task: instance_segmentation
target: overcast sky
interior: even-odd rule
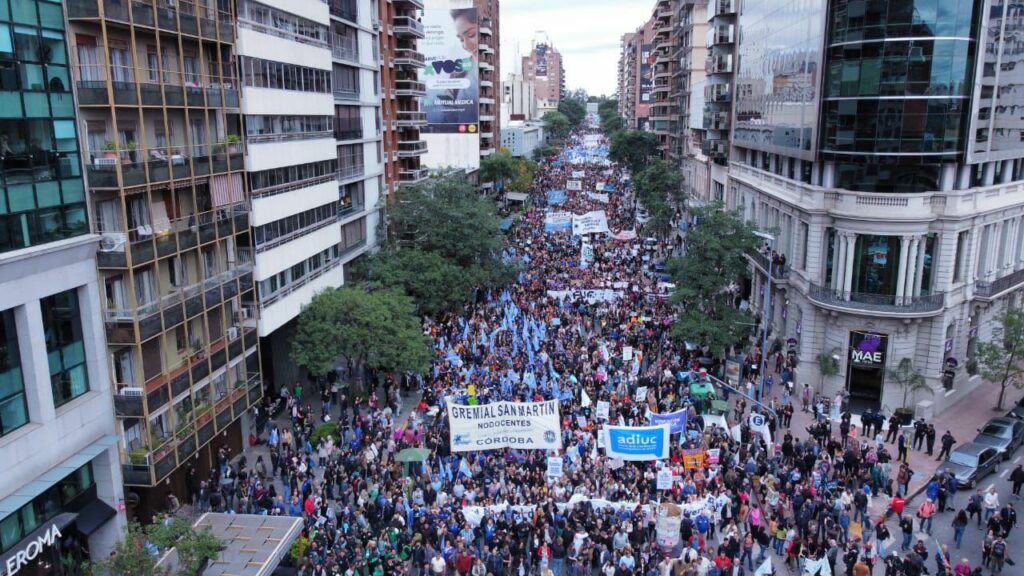
[[[648,18],[655,4],[654,0],[501,0],[500,7],[502,77],[515,70],[514,64],[517,41],[520,55],[527,54],[536,31],[543,30],[562,56],[566,74],[566,87],[571,90],[582,87],[593,95],[614,95],[621,35],[633,31]]]

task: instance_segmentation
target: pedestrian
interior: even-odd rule
[[[1024,465],[1018,464],[1009,475],[1009,479],[1012,484],[1012,494],[1016,499],[1020,500],[1020,493],[1022,485],[1024,485]]]
[[[991,554],[992,565],[991,570],[993,575],[997,575],[1001,573],[1005,562],[1006,562],[1008,554],[1006,542],[1002,536],[998,536],[992,545]]]
[[[944,457],[948,457],[950,454],[952,446],[956,443],[956,441],[949,430],[946,430],[941,439],[941,449],[936,461],[941,461]]]
[[[905,552],[910,550],[911,541],[913,536],[913,520],[909,515],[905,515],[900,523],[900,526],[902,534],[902,539],[901,550]]]
[[[999,496],[993,485],[985,494],[983,504],[985,516],[983,521],[987,522],[998,510],[1000,506]]]
[[[969,523],[967,513],[964,509],[960,509],[955,515],[951,524],[954,530],[954,541],[958,550],[962,547],[963,537],[966,528]]]
[[[925,442],[927,449],[927,455],[933,455],[933,451],[936,438],[936,432],[935,428],[933,424],[929,423],[925,431]]]
[[[937,509],[935,504],[932,498],[926,498],[918,508],[917,515],[920,521],[920,529],[930,535],[931,535],[932,525],[932,521]]]

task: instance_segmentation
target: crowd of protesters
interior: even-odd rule
[[[190,489],[200,508],[304,517],[305,543],[296,567],[302,576],[360,575],[713,575],[791,573],[915,576],[925,573],[967,576],[983,569],[914,539],[914,513],[922,530],[930,530],[934,519],[965,528],[975,519],[988,530],[986,562],[996,574],[1010,556],[1004,538],[1017,522],[1014,510],[983,494],[975,507],[945,515],[957,483],[946,476],[934,478],[916,511],[903,501],[912,470],[889,451],[897,449],[872,416],[868,433],[851,435],[849,414],[838,400],[838,424],[831,422],[806,385],[796,390],[791,381],[793,368],[781,344],[766,351],[750,345],[736,391],[721,386],[725,366],[671,335],[672,313],[665,295],[672,289],[655,271],[678,248],[675,241],[645,241],[636,219],[637,208],[627,172],[605,158],[606,142],[590,128],[574,132],[561,156],[541,163],[530,205],[508,235],[504,258],[522,266],[517,282],[503,290],[483,291],[464,310],[425,322],[437,354],[431,374],[385,379],[382,394],[359,395],[335,382],[314,383],[315,390],[287,389],[281,398],[290,425],[273,420],[258,438],[270,448],[270,457],[232,467],[226,456],[211,480],[190,479]],[[530,402],[559,399],[564,467],[561,477],[547,476],[547,452],[515,449],[451,453],[445,403]],[[688,411],[687,430],[673,445],[669,459],[657,462],[614,462],[596,444],[602,422],[646,426],[649,412]],[[545,215],[553,211],[580,213],[605,210],[609,232],[589,235],[594,257],[581,260],[581,237],[545,228]],[[659,546],[654,536],[661,503],[679,504],[684,511],[676,546]],[[714,382],[713,398],[731,400],[728,427],[712,424],[709,398],[691,392],[694,381]],[[754,387],[762,353],[768,354],[765,399],[775,410],[760,410]],[[796,404],[820,416],[807,431],[788,428]],[[746,425],[751,411],[764,411],[772,435],[769,440]],[[423,394],[407,421],[400,421],[402,389]],[[681,451],[697,449],[719,456],[696,467],[685,464]],[[399,462],[397,455],[406,448],[424,448],[422,461]],[[874,498],[891,500],[886,514],[872,518],[869,506]],[[672,470],[672,488],[657,490],[657,471]],[[616,296],[588,301],[581,289],[612,290]],[[338,436],[317,433],[324,421],[337,424]],[[469,516],[466,507],[484,507],[482,516]],[[569,291],[570,297],[550,296],[549,291]],[[318,410],[305,400],[319,394]],[[607,416],[596,409],[607,402]]]

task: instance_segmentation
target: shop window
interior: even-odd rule
[[[20,363],[20,354],[13,310],[0,311],[0,436],[5,435],[19,428],[28,422],[28,415],[24,384]]]

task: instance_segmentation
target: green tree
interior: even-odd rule
[[[617,114],[601,120],[601,127],[602,131],[607,137],[612,138],[619,132],[625,129],[625,121]]]
[[[671,300],[679,309],[674,333],[677,337],[709,347],[713,354],[722,354],[723,358],[730,348],[750,336],[756,324],[750,314],[744,312],[735,307],[736,291],[749,276],[749,262],[745,255],[756,249],[758,242],[751,225],[743,221],[739,212],[725,211],[721,205],[711,205],[693,211],[704,220],[688,232],[685,255],[670,261],[668,268],[676,287]]]
[[[638,197],[645,205],[659,201],[677,205],[685,201],[686,195],[682,188],[683,180],[681,174],[672,163],[664,160],[654,160],[649,165],[634,176],[634,182]]]
[[[423,333],[411,298],[396,288],[371,289],[365,285],[353,285],[324,291],[316,295],[299,315],[296,330],[290,343],[291,356],[296,363],[315,374],[322,374],[333,367],[334,359],[343,354],[362,366],[384,372],[410,371],[423,374],[429,369],[432,353],[429,340]]]
[[[832,353],[827,353],[823,352],[816,355],[816,361],[818,365],[820,377],[819,393],[823,393],[826,379],[835,376],[839,373],[838,364],[831,355],[835,353],[835,349]]]
[[[399,287],[415,301],[417,314],[434,317],[470,300],[474,286],[489,284],[489,279],[473,277],[473,272],[478,272],[477,267],[468,272],[437,252],[426,252],[414,246],[401,249],[383,249],[366,261],[367,276],[370,281],[382,287]]]
[[[573,98],[562,99],[559,104],[558,109],[569,121],[571,127],[575,128],[580,126],[586,118],[586,108],[585,103]]]
[[[517,164],[515,159],[507,149],[503,149],[486,157],[480,162],[479,177],[481,181],[498,183],[496,188],[503,189],[505,181],[514,177],[517,172]]]
[[[899,389],[903,391],[903,399],[900,407],[903,411],[912,410],[908,404],[908,399],[920,392],[926,392],[929,394],[934,394],[934,390],[928,385],[924,376],[913,365],[911,358],[902,358],[895,369],[886,369],[886,378],[895,383]]]
[[[192,529],[186,533],[176,542],[175,547],[178,556],[179,574],[183,576],[199,576],[208,561],[214,560],[219,556],[221,544],[220,540],[214,536],[210,528],[206,527],[201,530]]]
[[[658,139],[653,133],[631,130],[626,130],[614,133],[609,150],[609,157],[613,160],[628,167],[633,174],[637,174],[642,170],[653,160],[657,157],[660,143]]]
[[[532,156],[533,161],[538,162],[548,159],[558,154],[560,151],[560,147],[550,144],[538,145],[533,151]]]
[[[161,576],[166,571],[156,568],[157,558],[146,548],[147,536],[140,524],[131,521],[128,525],[123,538],[115,544],[111,554],[107,557],[90,562],[86,568],[86,573],[98,576],[103,575],[116,575],[129,574],[133,576]]]
[[[529,192],[532,188],[535,175],[538,168],[537,163],[529,159],[523,158],[517,158],[516,167],[516,175],[509,186],[513,191],[522,192]]]
[[[563,142],[569,134],[572,128],[570,121],[566,116],[560,112],[554,111],[549,111],[542,117],[545,133],[549,142]]]
[[[980,373],[986,380],[1001,385],[996,408],[1002,410],[1007,388],[1012,384],[1017,389],[1024,387],[1024,369],[1021,365],[1021,360],[1024,355],[1024,309],[1016,307],[1006,307],[997,317],[993,327],[991,340],[980,342],[977,347],[977,360]]]

